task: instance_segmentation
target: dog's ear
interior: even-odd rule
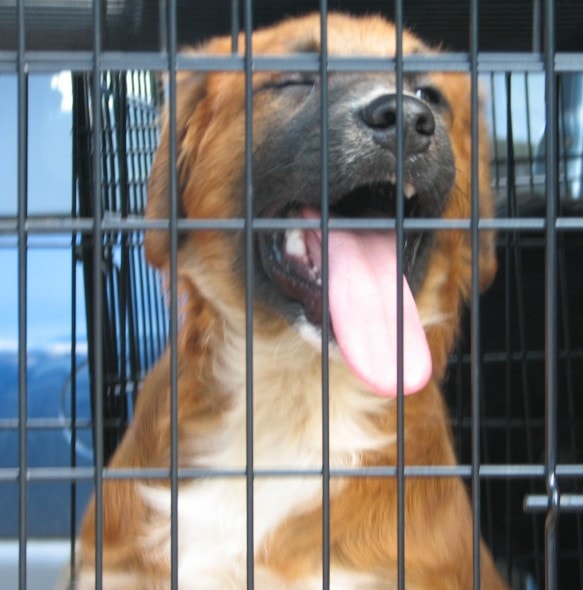
[[[169,110],[167,105],[162,115],[162,128],[159,146],[155,155],[149,179],[146,215],[148,219],[168,220],[170,216],[170,174],[171,166],[176,166],[178,195],[178,216],[184,218],[184,210],[182,200],[183,189],[186,183],[197,156],[197,147],[203,130],[195,119],[197,107],[206,94],[206,78],[204,74],[189,72],[180,72],[177,76],[176,125],[176,144],[177,162],[170,162],[170,134]],[[146,256],[151,264],[159,268],[164,268],[168,264],[169,250],[169,231],[160,229],[154,229],[146,231],[145,242]]]

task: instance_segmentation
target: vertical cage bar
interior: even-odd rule
[[[572,290],[572,278],[568,273],[568,260],[566,236],[558,236],[558,258],[557,262],[558,298],[561,311],[560,315],[563,338],[562,347],[564,351],[563,364],[563,372],[565,380],[564,388],[568,415],[572,417],[577,416],[577,409],[575,401],[578,392],[575,383],[572,334],[571,336],[571,328],[574,324],[575,320],[569,300],[569,284]],[[583,534],[581,516],[575,514],[576,543],[572,543],[581,550],[583,546]],[[576,454],[578,445],[575,425],[571,422],[568,427],[568,440],[572,451]],[[578,571],[579,587],[583,587],[583,564],[579,563]]]
[[[545,295],[545,451],[546,485],[549,502],[549,508],[545,524],[545,590],[554,590],[557,586],[557,531],[559,511],[559,490],[556,475],[557,453],[557,404],[556,395],[557,373],[557,237],[555,224],[557,215],[558,183],[557,158],[557,92],[554,65],[555,49],[555,25],[554,2],[550,0],[545,0],[544,42],[546,133],[545,137],[546,157],[546,204]]]
[[[330,335],[328,294],[329,290],[329,250],[328,238],[329,230],[328,226],[329,216],[329,172],[328,159],[329,145],[328,74],[328,6],[326,0],[320,0],[320,61],[319,65],[320,85],[320,131],[321,201],[322,261],[321,270],[322,292],[322,420],[322,586],[324,590],[330,589],[330,494],[329,399],[329,341]]]
[[[254,212],[253,201],[253,132],[252,41],[253,17],[251,0],[245,0],[244,9],[245,52],[244,60],[245,122],[245,254],[246,267],[245,303],[246,367],[246,513],[247,589],[253,590],[254,586],[254,419],[253,415],[254,405],[253,376],[253,309],[254,287],[254,248],[253,219]]]
[[[77,467],[76,449],[77,445],[77,361],[76,351],[77,339],[77,233],[73,232],[71,236],[71,339],[70,353],[71,357],[70,371],[71,377],[70,381],[71,391],[71,420],[70,463],[73,470]],[[71,509],[69,533],[70,537],[70,553],[69,557],[70,577],[71,582],[75,578],[76,560],[75,546],[77,503],[77,481],[72,479],[69,486],[70,492],[70,505]],[[76,185],[77,155],[76,150],[72,150],[71,187],[71,219],[77,218]]]
[[[479,268],[479,252],[480,242],[478,226],[479,220],[479,180],[478,176],[479,164],[479,119],[478,115],[479,103],[477,66],[478,62],[479,39],[478,26],[479,17],[477,0],[471,0],[470,11],[470,33],[469,37],[470,55],[471,117],[471,225],[470,223],[472,262],[471,285],[470,337],[471,345],[471,390],[472,394],[471,413],[471,460],[472,464],[471,493],[473,532],[473,589],[480,590],[480,540],[481,534],[480,519],[481,505],[480,482],[480,435],[481,373],[480,368],[481,356],[480,345]]]
[[[231,49],[232,53],[236,55],[239,49],[238,45],[239,43],[239,30],[240,26],[239,17],[239,0],[231,0]]]
[[[119,415],[123,423],[119,426],[120,436],[129,419],[128,398],[128,381],[131,382],[134,366],[132,356],[132,338],[131,331],[133,318],[131,300],[130,296],[132,291],[130,264],[130,245],[133,238],[129,232],[121,231],[118,238],[118,245],[121,251],[118,292],[119,318],[119,381],[121,398]],[[127,103],[128,99],[127,72],[120,72],[114,76],[114,116],[115,126],[112,130],[112,142],[115,137],[115,161],[117,169],[114,180],[118,185],[117,194],[119,201],[118,205],[122,220],[127,219],[129,213],[130,195],[129,189],[128,160],[129,156],[127,139],[128,135],[128,120]]]
[[[491,159],[493,166],[493,176],[496,189],[500,188],[501,175],[500,170],[501,158],[499,152],[498,142],[494,141],[492,146],[493,158],[493,163]],[[499,134],[497,128],[497,109],[495,100],[490,100],[490,116],[492,124],[492,137],[496,138]],[[496,89],[496,74],[490,72],[489,77],[489,88],[490,96],[494,96]]]
[[[102,176],[101,159],[102,145],[101,84],[100,66],[101,54],[101,25],[102,8],[100,0],[93,0],[93,41],[91,98],[92,102],[93,136],[92,140],[93,151],[91,155],[93,172],[92,184],[93,208],[92,240],[93,254],[93,307],[91,311],[93,318],[93,352],[94,372],[92,376],[95,399],[94,449],[95,465],[94,483],[95,487],[95,589],[101,590],[102,584],[103,554],[102,550],[103,538],[103,485],[104,449],[103,391],[104,387],[103,368],[103,337],[102,333],[103,321],[102,293],[103,289],[101,272],[103,255],[101,185]]]
[[[511,391],[512,378],[511,367],[511,353],[513,344],[512,331],[512,319],[513,315],[511,311],[512,278],[512,269],[517,275],[520,270],[511,268],[512,260],[512,251],[516,249],[517,232],[507,232],[505,236],[505,260],[504,293],[504,348],[506,359],[504,370],[504,379],[506,391]],[[506,104],[506,135],[507,139],[506,160],[507,179],[506,194],[506,215],[510,218],[516,201],[515,188],[514,148],[512,108],[512,79],[510,73],[505,73]],[[505,509],[504,513],[506,521],[505,530],[505,545],[504,552],[506,559],[506,578],[511,579],[512,556],[513,557],[510,545],[511,539],[511,516],[510,481],[505,482]],[[511,412],[511,396],[507,395],[505,401],[505,456],[510,460],[511,450],[511,432],[509,427]]]
[[[541,5],[541,0],[533,0],[532,9],[533,9],[532,30],[532,51],[537,53],[541,51],[541,12],[542,14]]]
[[[25,21],[24,0],[19,0],[17,4],[18,8],[17,92],[17,126],[17,176],[18,278],[18,430],[19,474],[18,478],[19,490],[19,515],[18,520],[19,542],[18,574],[19,588],[25,590],[27,586],[27,501],[28,493],[27,476],[27,315],[27,234],[26,229],[28,188],[27,184],[28,164],[27,160],[28,144],[28,80],[25,61]]]
[[[528,349],[527,326],[527,311],[525,307],[524,264],[523,250],[524,246],[524,238],[519,230],[508,234],[506,270],[508,279],[507,289],[509,293],[514,284],[518,330],[518,342],[521,392],[526,424],[526,445],[527,459],[529,463],[536,463],[535,439],[531,425],[534,418],[531,407],[532,391],[529,377],[530,367],[525,355]],[[507,78],[507,106],[508,118],[507,127],[508,131],[507,180],[507,213],[508,217],[515,217],[520,214],[516,191],[516,162],[514,144],[512,101],[512,81],[514,74],[508,73]],[[526,105],[527,136],[529,171],[529,189],[534,193],[533,161],[530,130],[530,108],[528,86],[528,74],[524,74]],[[531,515],[533,553],[539,555],[539,531],[536,516]],[[539,559],[534,559],[535,578],[540,580],[540,570]],[[507,524],[509,545],[511,540],[510,531],[513,523],[510,517]],[[508,571],[509,577],[511,572],[511,564],[509,558]],[[511,323],[508,317],[508,330],[511,334]],[[506,352],[510,355],[512,350],[510,345]],[[508,358],[508,367],[513,362]],[[536,485],[531,479],[531,488]],[[510,391],[510,380],[506,391]],[[511,405],[510,395],[507,402]],[[509,504],[509,516],[511,513]]]
[[[397,254],[396,275],[397,295],[396,293],[397,321],[396,331],[397,337],[397,489],[397,582],[399,590],[404,590],[405,586],[405,478],[404,474],[405,462],[405,409],[403,371],[404,350],[403,343],[404,334],[403,317],[403,250],[404,230],[403,226],[404,212],[404,188],[404,132],[403,99],[403,48],[402,41],[404,25],[403,0],[396,0],[395,5],[396,44],[395,50],[396,112],[396,236]]]
[[[178,380],[178,358],[177,353],[178,331],[178,302],[177,281],[178,231],[177,226],[179,206],[177,167],[177,139],[176,135],[177,117],[176,59],[177,47],[177,0],[170,0],[168,4],[167,25],[168,84],[169,102],[169,163],[170,217],[169,222],[170,244],[170,358],[170,444],[171,448],[170,463],[170,501],[171,505],[170,542],[170,560],[171,572],[170,587],[174,590],[178,589],[178,568],[179,546],[178,513]]]
[[[535,191],[534,166],[533,139],[531,116],[532,109],[530,103],[531,102],[530,95],[529,74],[525,73],[523,76],[525,97],[526,119],[526,141],[528,157],[529,171],[528,175],[529,177],[529,186],[532,193]]]

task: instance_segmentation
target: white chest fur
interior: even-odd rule
[[[253,487],[253,550],[255,555],[262,551],[267,535],[290,516],[318,505],[322,496],[322,392],[319,360],[312,347],[295,340],[293,355],[285,343],[256,347],[254,352],[253,457],[255,473]],[[245,476],[211,476],[181,485],[178,502],[179,570],[181,588],[244,588],[247,547],[247,497]],[[392,402],[367,393],[341,364],[332,363],[330,371],[329,418],[330,430],[330,466],[358,466],[362,452],[383,447],[392,441],[376,433],[369,418]],[[242,346],[224,346],[224,354],[215,367],[216,379],[233,394],[233,406],[225,417],[221,430],[202,443],[207,450],[199,462],[211,470],[244,470],[246,459],[246,422],[245,377],[240,370],[234,371],[231,367],[244,367]],[[159,516],[158,526],[149,529],[146,550],[169,555],[170,497],[168,491],[143,487],[143,494]],[[277,588],[272,579],[265,587]],[[259,571],[258,588],[262,588]],[[333,481],[333,490],[340,484]]]

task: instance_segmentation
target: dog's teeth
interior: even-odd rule
[[[407,199],[408,199],[415,195],[416,194],[416,190],[414,186],[410,183],[405,183],[403,189],[404,194]]]
[[[314,281],[317,286],[321,286],[322,283],[320,274],[320,270],[316,267],[311,267],[309,270],[309,275],[313,282]]]
[[[307,258],[307,253],[303,229],[291,229],[286,231],[285,236],[285,251],[287,255],[298,258]]]

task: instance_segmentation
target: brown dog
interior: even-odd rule
[[[305,228],[255,234],[253,365],[254,468],[258,470],[310,470],[312,475],[254,476],[254,527],[255,587],[262,589],[311,589],[322,585],[322,480],[316,474],[322,465],[321,318],[321,232]],[[329,371],[329,440],[331,467],[396,466],[396,258],[395,231],[329,231],[330,366]],[[245,281],[244,234],[240,231],[196,230],[179,239],[178,272],[185,298],[178,344],[178,426],[180,467],[242,470],[245,466]],[[455,465],[447,414],[438,386],[457,332],[459,309],[469,295],[471,279],[471,241],[467,231],[406,232],[403,250],[403,386],[405,394],[405,460],[407,465]],[[261,72],[253,75],[253,147],[254,209],[258,217],[318,220],[321,203],[319,78],[313,74]],[[331,73],[329,77],[329,199],[331,217],[388,219],[395,216],[395,79],[393,74]],[[183,216],[195,219],[244,218],[244,74],[216,73],[179,75],[177,124],[180,206]],[[470,87],[467,75],[451,74],[404,75],[404,205],[406,217],[467,218],[470,213]],[[330,534],[331,586],[334,590],[397,587],[397,485],[395,477],[355,477],[331,478]],[[244,477],[211,477],[180,481],[178,519],[180,588],[213,589],[246,587],[246,485]],[[410,477],[405,482],[405,560],[407,589],[466,589],[472,588],[472,516],[464,483],[455,477]],[[168,480],[109,480],[104,487],[103,585],[108,589],[149,589],[169,587],[170,491]],[[112,462],[112,467],[170,467],[170,357],[168,352],[145,380],[131,425]],[[334,55],[392,57],[395,50],[395,28],[385,20],[332,14],[328,18],[328,49]],[[291,20],[253,35],[254,54],[283,54],[319,51],[319,15]],[[151,176],[148,217],[169,218],[169,133],[166,125]],[[95,517],[92,503],[84,520],[79,588],[93,587]],[[481,124],[479,164],[480,214],[491,215],[486,131]],[[165,271],[169,269],[169,238],[165,231],[151,231],[145,240],[150,263]],[[483,233],[480,244],[480,283],[487,286],[495,271],[493,235]],[[486,549],[481,550],[482,589],[505,588]],[[403,39],[404,54],[433,52],[408,32]],[[211,41],[201,50],[210,53],[230,53],[230,40],[223,38]]]

